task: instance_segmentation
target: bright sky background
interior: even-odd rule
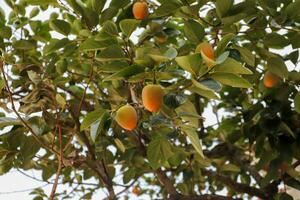
[[[34,196],[30,196],[28,191],[21,192],[21,191],[30,189],[40,187],[45,185],[45,183],[40,182],[27,177],[21,173],[13,169],[7,174],[0,176],[0,200],[31,200]],[[206,119],[205,124],[207,126],[211,125],[216,124],[217,121],[215,116],[212,111],[212,107],[208,107],[205,111],[203,115]],[[41,172],[30,170],[32,171],[25,171],[25,173],[35,177],[41,179]],[[0,0],[0,7],[3,8],[7,16],[11,9],[5,4],[3,0]],[[99,194],[95,194],[93,199],[97,200],[102,199],[107,196],[102,193],[97,193]],[[41,12],[42,14],[37,17],[40,19],[47,19],[49,15],[49,11],[45,13]],[[46,191],[47,195],[51,192],[52,184],[42,188]],[[144,200],[149,199],[144,196],[138,198],[133,196],[129,199],[133,200],[138,199],[142,199]],[[63,188],[67,188],[67,186],[58,185],[57,191],[61,191]],[[291,48],[288,48],[283,51],[276,51],[279,53],[284,53],[289,52]],[[289,63],[287,63],[290,69],[295,68]],[[53,176],[51,180],[55,179]]]

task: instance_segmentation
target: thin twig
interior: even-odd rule
[[[118,196],[125,192],[136,183],[137,179],[135,179],[132,183],[126,186],[122,186],[125,188],[124,189],[117,193],[116,196]],[[119,184],[118,186],[120,186]]]
[[[84,100],[86,96],[87,90],[92,80],[93,76],[93,66],[92,64],[91,68],[88,81],[86,87],[85,87],[83,95],[80,101],[79,107],[78,108],[77,115],[79,116],[81,111]]]
[[[59,137],[59,143],[60,155],[56,158],[58,158],[58,166],[56,174],[56,176],[51,192],[50,196],[50,200],[53,200],[54,198],[58,183],[59,178],[62,171],[63,165],[63,155],[62,138],[62,131],[60,121],[60,113],[58,113],[58,118],[57,122]]]
[[[17,169],[18,172],[27,177],[31,179],[36,181],[45,183],[49,184],[53,184],[55,183],[50,181],[44,180],[42,180],[37,178],[33,176],[31,176],[27,174],[19,169]],[[100,184],[91,183],[87,183],[83,182],[79,183],[80,182],[75,182],[73,181],[72,183],[77,185],[81,185],[94,186],[98,187],[99,185]],[[63,184],[65,183],[62,182],[60,183],[58,183],[58,185]]]
[[[0,195],[5,195],[19,193],[29,192],[39,188],[43,188],[49,185],[48,183],[46,184],[45,184],[41,186],[27,189],[19,190],[12,191],[6,192],[0,192]]]

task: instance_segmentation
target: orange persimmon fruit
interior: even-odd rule
[[[144,106],[148,111],[153,112],[157,112],[160,108],[163,102],[164,91],[160,85],[150,84],[146,86],[145,86],[142,91],[142,101]]]
[[[133,16],[134,14],[135,19],[139,20],[143,20],[144,19],[149,15],[148,6],[146,2],[138,2],[134,3],[132,10]]]
[[[263,81],[265,87],[270,88],[274,87],[279,81],[279,77],[271,72],[269,71],[265,73]]]
[[[195,53],[201,53],[203,59],[206,64],[209,68],[214,66],[216,63],[215,64],[215,59],[214,50],[210,43],[206,42],[203,42],[199,44],[196,48]]]
[[[138,119],[137,113],[134,107],[130,105],[124,105],[117,110],[115,118],[116,122],[124,129],[130,131],[134,130],[135,129],[137,125]]]
[[[140,196],[141,190],[138,186],[135,186],[134,188],[133,186],[132,193],[138,196],[139,194]]]

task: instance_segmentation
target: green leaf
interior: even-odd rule
[[[139,26],[140,22],[139,20],[131,19],[125,19],[123,20],[119,23],[121,31],[122,31],[125,36],[130,37],[130,36],[138,26]]]
[[[49,4],[54,5],[58,5],[57,0],[41,0],[43,1],[39,0],[24,0],[28,3],[27,4],[33,5],[37,5],[41,6],[46,5],[51,5]]]
[[[198,74],[199,71],[202,65],[202,59],[200,54],[193,54],[191,55],[183,56],[175,58],[175,60],[180,67],[194,75]]]
[[[218,42],[216,51],[215,52],[216,56],[220,56],[219,55],[224,52],[228,44],[235,36],[235,34],[231,33],[229,33],[222,37],[222,39]]]
[[[112,73],[118,72],[119,71],[129,66],[129,65],[127,61],[123,61],[117,60],[118,61],[114,61],[107,63],[103,63],[103,65],[99,66],[99,70],[103,72]]]
[[[300,181],[297,180],[293,178],[289,178],[289,179],[285,181],[285,185],[286,184],[291,187],[296,188],[294,189],[300,190]]]
[[[209,99],[219,99],[219,96],[217,95],[216,94],[213,90],[202,84],[193,79],[192,78],[193,86],[189,87],[188,89],[192,92],[196,93]]]
[[[300,73],[295,71],[291,71],[290,73],[289,71],[289,75],[288,79],[296,82],[300,82]]]
[[[169,94],[164,95],[163,100],[164,104],[168,106],[170,108],[174,109],[178,107],[184,103],[187,99],[187,97],[183,95],[179,94],[171,93],[167,93]]]
[[[148,56],[157,63],[166,62],[172,59],[176,58],[177,54],[177,53],[176,49],[172,48],[169,48],[163,55],[159,54],[157,53],[159,52],[154,52],[155,54],[148,53]]]
[[[2,128],[8,126],[18,125],[22,125],[22,123],[19,119],[8,117],[0,117],[0,128]]]
[[[64,38],[60,40],[58,39],[54,39],[50,40],[49,44],[46,45],[43,50],[46,55],[58,50],[66,46],[69,42],[70,41],[66,38]]]
[[[99,15],[91,9],[87,8],[83,8],[83,13],[81,13],[84,20],[90,29],[91,29],[96,26],[98,25],[99,19]]]
[[[126,60],[129,58],[126,58],[122,49],[119,45],[113,45],[106,48],[97,55],[96,60],[101,61],[105,61],[122,60]]]
[[[68,63],[66,59],[61,59],[63,60],[59,60],[56,64],[55,69],[56,67],[56,72],[60,74],[61,75],[65,73],[67,71]]]
[[[66,102],[65,98],[60,95],[61,94],[56,94],[55,98],[59,106],[64,109],[65,108]]]
[[[130,182],[130,180],[134,179],[136,175],[136,169],[134,168],[129,168],[128,170],[124,172],[123,180],[124,184],[126,184]]]
[[[168,48],[168,49],[164,54],[164,56],[168,57],[169,59],[173,59],[177,57],[178,53],[176,49],[172,47]]]
[[[294,100],[294,106],[296,111],[300,114],[300,92],[298,92],[295,97]]]
[[[234,87],[241,88],[252,88],[252,86],[248,81],[237,75],[232,73],[222,72],[215,72],[210,75],[210,77],[214,79],[222,84]]]
[[[152,54],[148,54],[149,57],[157,63],[166,62],[170,59],[169,58],[163,55]]]
[[[100,119],[103,114],[104,112],[105,114],[105,110],[100,108],[100,109],[95,110],[87,114],[83,120],[81,124],[80,129],[82,131],[88,128],[92,124],[95,122]]]
[[[103,81],[122,80],[120,79],[128,78],[136,74],[138,74],[142,72],[144,72],[144,68],[138,65],[133,65],[128,67],[127,67],[122,70],[111,75],[105,78],[104,79]]]
[[[3,26],[2,28],[1,26],[0,33],[0,37],[7,38],[8,39],[12,36],[12,32],[11,28],[7,26]]]
[[[0,78],[0,91],[2,91],[6,86],[5,80]]]
[[[278,194],[279,198],[278,200],[294,200],[294,198],[290,195],[286,193],[280,193]]]
[[[100,20],[100,24],[102,24],[108,20],[110,20],[115,16],[118,14],[119,8],[115,7],[108,7],[108,8],[104,10],[101,14]]]
[[[70,32],[71,31],[71,27],[69,23],[63,20],[56,19],[51,21],[50,21],[49,25],[51,29],[55,30],[57,32],[67,36]]]
[[[300,34],[299,32],[295,32],[292,36],[291,34],[289,38],[290,40],[290,44],[292,45],[293,49],[297,49],[300,48]]]
[[[113,38],[107,38],[100,40],[96,40],[96,38],[94,37],[90,38],[89,38],[82,43],[79,48],[82,51],[90,51],[101,50],[106,48],[112,45],[116,45],[117,44],[117,40]]]
[[[243,47],[235,46],[234,48],[239,51],[240,55],[241,53],[242,58],[247,64],[251,66],[255,66],[255,57],[252,53],[252,52],[247,49]]]
[[[253,74],[252,71],[242,65],[242,64],[231,58],[227,58],[223,63],[215,66],[214,69],[215,72],[225,72],[237,74]]]
[[[182,131],[186,134],[190,141],[192,145],[202,158],[204,158],[204,155],[202,150],[202,146],[197,133],[196,129],[192,128],[188,126],[182,126]]]
[[[197,128],[199,127],[199,120],[193,116],[199,115],[198,114],[198,113],[195,106],[191,101],[187,99],[184,103],[177,108],[175,110],[177,114],[177,116],[181,115],[181,113],[189,113],[190,116],[184,115],[185,116],[181,116],[182,122],[183,123],[188,126],[190,127]],[[191,117],[192,116],[194,117]]]
[[[99,134],[104,130],[105,126],[106,123],[110,116],[108,112],[107,111],[103,111],[103,113],[99,115],[97,120],[90,125],[90,135],[93,142],[95,142]]]
[[[216,64],[222,64],[228,57],[230,53],[228,52],[230,51],[226,51],[220,55],[216,60]],[[203,54],[202,55],[203,57]]]
[[[248,16],[247,15],[246,13],[238,13],[238,14],[226,17],[223,17],[222,19],[222,23],[227,26],[230,25],[234,24],[234,23],[238,22]]]
[[[207,79],[199,81],[199,83],[214,91],[219,92],[221,91],[222,87],[222,85],[216,81],[212,79]]]
[[[71,7],[72,7],[75,12],[82,16],[82,18],[86,25],[91,29],[98,24],[99,20],[99,16],[96,12],[91,9],[87,7],[84,6],[82,2],[74,0],[66,0]]]
[[[153,80],[153,73],[145,72],[143,72],[136,75],[131,76],[128,80],[128,82],[135,83],[142,82],[146,80]],[[169,72],[156,72],[155,75],[157,81],[165,80],[169,80],[177,77],[181,75],[178,74]]]
[[[278,34],[279,33],[270,33],[269,35],[268,33],[264,39],[264,44],[270,48],[281,49],[290,44],[289,40],[283,36]]]
[[[299,51],[297,50],[293,51],[286,57],[295,65],[296,65],[298,61],[299,57]]]
[[[36,44],[31,41],[25,40],[19,40],[15,42],[14,41],[13,46],[17,49],[27,50],[31,49],[36,48]]]
[[[122,141],[117,138],[115,139],[114,140],[114,141],[118,148],[122,153],[124,153],[126,149],[123,143],[122,142]]]
[[[285,122],[281,121],[279,127],[279,129],[285,133],[286,133],[296,139],[295,133],[291,130],[291,129]]]
[[[38,15],[40,10],[38,9],[40,8],[36,7],[32,9],[29,16],[31,18],[33,18]]]
[[[25,139],[22,143],[21,147],[20,148],[20,158],[23,160],[21,161],[31,160],[34,155],[39,151],[40,147],[39,143],[37,141],[33,136],[28,136],[30,137],[25,137]]]
[[[289,73],[286,65],[283,59],[279,57],[272,57],[267,60],[268,68],[268,70],[280,77],[283,78],[288,78]]]
[[[225,17],[227,13],[233,5],[234,1],[235,0],[217,0],[216,3],[216,10],[219,17],[222,18],[224,15]]]
[[[185,35],[190,42],[198,44],[198,43],[202,42],[205,32],[203,26],[199,23],[194,20],[190,20],[192,19],[189,20],[184,22],[184,31]]]
[[[207,98],[208,99],[220,99],[220,97],[213,92],[213,91],[200,88],[201,87],[194,86],[192,86],[188,88],[188,90],[199,95]]]
[[[118,36],[119,34],[118,28],[117,27],[115,23],[110,20],[106,21],[103,25],[102,31],[103,31],[108,34],[112,36]]]
[[[284,11],[286,15],[287,14],[290,18],[294,19],[298,19],[297,18],[299,19],[300,15],[299,12],[300,2],[299,0],[295,0],[297,1],[292,2],[286,7]]]
[[[169,1],[163,1],[160,7],[154,10],[156,11],[153,13],[153,17],[161,17],[166,16],[174,12],[182,6],[183,6],[182,2],[181,2],[178,0],[173,0]]]
[[[102,10],[103,9],[106,2],[106,0],[89,0],[91,1],[91,5],[93,9],[96,13],[100,14]]]
[[[111,2],[109,6],[112,7],[122,8],[129,4],[130,2],[130,0],[121,0],[123,1],[117,0],[111,0]]]
[[[41,78],[39,74],[38,75],[35,71],[29,70],[28,69],[27,73],[30,80],[36,85],[40,83],[41,82]]]
[[[233,172],[237,172],[235,173],[240,172],[240,168],[236,165],[232,164],[228,163],[230,164],[225,164],[220,167],[220,170],[222,171]]]
[[[173,156],[172,147],[169,141],[163,138],[156,138],[150,142],[147,148],[147,157],[149,161],[150,166],[154,169],[157,169],[165,164],[169,158]]]
[[[3,23],[5,22],[5,12],[2,8],[1,6],[0,9],[0,22]]]

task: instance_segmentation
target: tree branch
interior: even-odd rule
[[[91,164],[87,162],[86,163],[90,169],[91,169],[96,172],[100,179],[104,184],[104,185],[107,189],[109,193],[109,199],[111,200],[115,200],[116,198],[116,196],[113,187],[113,183],[111,179],[106,172],[105,168],[105,164],[102,159],[100,163],[99,163],[96,158],[96,155],[94,151],[94,148],[90,143],[88,138],[84,132],[80,131],[80,123],[79,119],[76,115],[75,113],[74,113],[70,110],[71,115],[74,121],[75,121],[76,127],[77,132],[76,133],[83,141],[83,142],[86,146],[93,162],[97,164],[95,165]]]
[[[219,174],[215,172],[203,169],[202,172],[202,174],[207,176],[212,177],[218,181],[221,182],[230,188],[237,192],[244,193],[246,193],[252,196],[260,197],[261,198],[266,199],[267,197],[265,192],[261,190],[250,186],[246,184],[238,183],[234,181],[229,177],[222,175]]]
[[[211,150],[209,151],[204,151],[205,156],[209,157],[210,158],[215,158],[226,157],[233,162],[237,164],[243,169],[249,172],[252,177],[259,183],[262,178],[261,176],[254,167],[250,165],[251,164],[247,161],[242,159],[243,155],[241,153],[242,151],[233,145],[226,142],[218,145]]]
[[[167,199],[170,200],[243,200],[239,198],[233,198],[219,195],[207,194],[196,196],[186,196],[179,194],[175,194],[177,195],[169,195],[171,196]]]
[[[62,138],[62,130],[60,122],[60,113],[58,113],[57,116],[57,124],[59,136],[59,143],[60,155],[57,157],[58,161],[58,166],[56,174],[56,176],[50,195],[50,200],[53,200],[54,198],[58,183],[59,177],[62,171],[63,165],[63,155]]]
[[[178,192],[177,192],[173,182],[169,177],[167,177],[166,173],[160,169],[159,169],[155,171],[155,173],[159,181],[164,187],[169,194],[174,195],[178,194]]]

